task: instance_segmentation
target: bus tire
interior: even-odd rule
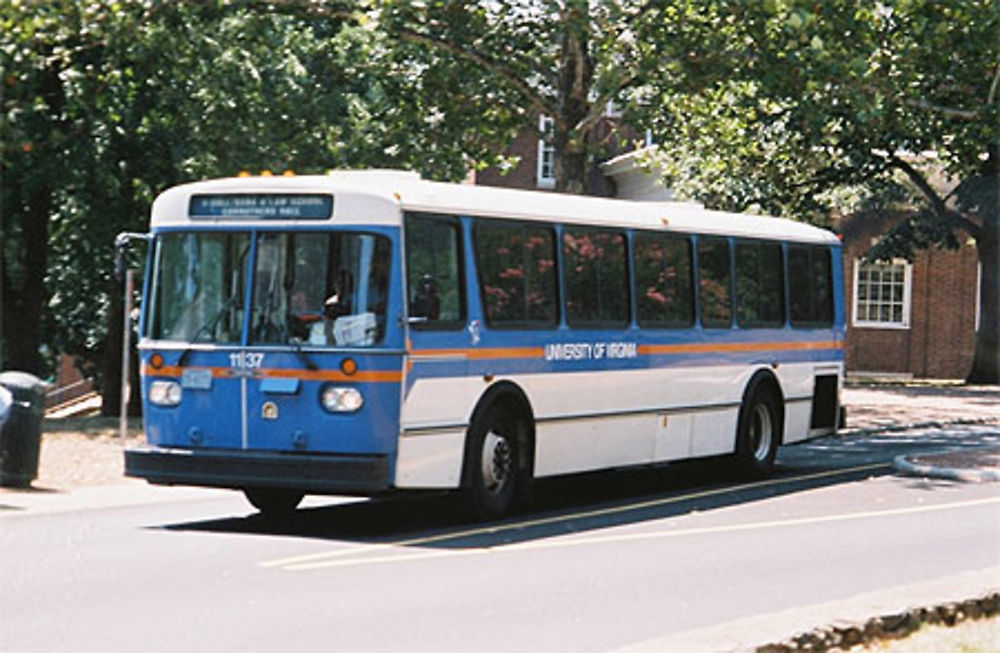
[[[250,504],[266,517],[286,517],[292,515],[304,496],[303,492],[293,490],[266,488],[245,488],[244,493]]]
[[[738,418],[735,453],[732,459],[735,472],[743,478],[758,479],[766,476],[772,471],[783,428],[783,416],[780,397],[770,380],[762,376],[753,379],[745,394]]]
[[[520,449],[525,441],[526,427],[524,421],[511,411],[505,410],[502,403],[494,402],[475,416],[468,430],[463,475],[463,490],[468,511],[476,518],[485,519],[501,517],[509,511],[518,497],[522,495],[527,479],[523,467],[518,463],[522,458]]]

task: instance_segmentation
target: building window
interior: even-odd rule
[[[981,296],[982,274],[982,263],[977,263],[977,280],[975,296],[975,331],[978,333],[980,329],[981,319]]]
[[[902,260],[887,262],[868,263],[858,258],[855,263],[855,272],[854,325],[861,327],[894,328],[909,328],[910,318],[910,304],[912,268],[910,264]]]
[[[555,149],[552,139],[554,124],[553,118],[546,116],[539,116],[539,127],[540,137],[538,141],[538,153],[536,181],[537,187],[550,189],[555,187]]]

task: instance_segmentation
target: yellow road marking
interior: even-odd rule
[[[325,560],[284,565],[284,569],[292,571],[415,561],[443,557],[456,557],[584,546],[645,540],[666,539],[691,536],[769,529],[878,518],[952,510],[1000,503],[1000,496],[990,498],[943,504],[884,510],[742,524],[688,529],[675,531],[661,531],[612,535],[586,536],[544,541],[519,543],[486,548],[398,553],[394,555],[369,556],[351,559]]]
[[[581,519],[607,516],[716,496],[747,490],[757,489],[804,481],[815,480],[890,467],[890,463],[878,463],[785,478],[764,480],[732,487],[727,487],[599,509],[547,517],[538,519],[478,528],[392,542],[360,545],[334,550],[261,562],[260,567],[285,567],[322,560],[333,559],[403,547],[417,546],[484,535],[492,535]]]

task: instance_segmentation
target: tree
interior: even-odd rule
[[[638,92],[654,74],[676,87],[703,79],[684,75],[689,70],[715,74],[713,50],[725,39],[724,16],[684,0],[605,2],[578,0],[484,0],[480,2],[378,0],[350,7],[316,0],[275,0],[249,3],[260,9],[316,17],[337,17],[366,25],[383,39],[383,53],[414,77],[433,100],[429,116],[461,114],[467,127],[487,134],[493,143],[498,135],[510,138],[514,129],[537,129],[537,115],[551,116],[555,163],[556,190],[584,193],[589,167],[608,144],[598,137],[598,127],[612,104],[622,112],[622,124],[628,124],[631,107],[645,98]],[[480,158],[466,152],[469,165],[482,168],[496,158],[495,154]]]
[[[392,59],[368,56],[379,44],[364,28],[334,20],[290,16],[210,3],[106,2],[89,3],[6,3],[0,6],[0,51],[3,73],[2,171],[2,358],[4,366],[44,374],[46,362],[39,353],[42,342],[52,351],[80,354],[105,387],[105,411],[116,412],[121,328],[121,284],[111,277],[111,241],[118,230],[144,230],[151,201],[160,190],[184,181],[265,169],[321,173],[334,167],[395,166],[416,168],[441,179],[465,176],[467,152],[483,158],[498,147],[469,128],[467,119],[434,126],[420,110],[429,100],[417,77],[391,74]]]
[[[843,0],[820,3],[803,0],[777,0],[761,3],[726,2],[739,31],[719,56],[729,61],[732,74],[701,95],[661,93],[659,105],[666,109],[649,113],[663,144],[663,158],[676,185],[713,204],[740,210],[756,208],[820,221],[832,212],[849,212],[867,204],[904,204],[917,209],[884,238],[872,256],[912,256],[913,249],[933,245],[954,246],[968,239],[975,243],[982,266],[981,321],[969,382],[1000,383],[1000,88],[1000,6],[991,0],[945,3],[928,0],[894,0],[863,6]],[[948,191],[934,177],[946,178]]]

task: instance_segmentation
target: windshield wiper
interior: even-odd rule
[[[225,300],[219,310],[208,320],[199,327],[188,342],[186,347],[179,356],[177,363],[178,367],[183,367],[186,363],[187,359],[190,355],[193,346],[203,334],[215,333],[214,332],[219,322],[226,313],[237,304],[238,299],[237,296],[231,296]]]
[[[306,368],[311,371],[315,371],[319,369],[319,367],[303,349],[303,344],[301,340],[297,338],[289,338],[289,342],[293,345],[294,351],[296,355]]]

